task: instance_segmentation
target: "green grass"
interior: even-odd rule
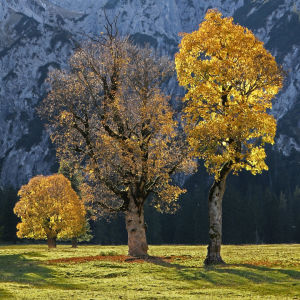
[[[64,245],[54,250],[49,251],[46,246],[36,245],[0,246],[0,299],[129,299],[300,299],[300,245],[222,246],[222,256],[228,265],[207,267],[202,264],[206,253],[206,246],[150,246],[149,255],[164,257],[145,261],[113,261],[113,255],[126,255],[128,246],[80,246],[76,250]],[[103,256],[102,260],[83,261],[82,257],[98,256]],[[58,263],[48,262],[56,259],[65,259]]]

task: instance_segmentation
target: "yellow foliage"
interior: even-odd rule
[[[284,71],[276,64],[275,58],[264,48],[263,44],[249,29],[233,23],[233,17],[223,18],[221,13],[216,10],[209,10],[205,17],[205,21],[199,26],[199,30],[188,34],[184,33],[180,46],[180,49],[175,58],[177,72],[180,85],[187,88],[185,116],[187,123],[186,129],[189,134],[189,143],[194,150],[194,154],[204,159],[209,172],[214,174],[217,180],[223,165],[230,163],[231,169],[235,173],[244,168],[255,174],[268,169],[264,161],[266,155],[262,146],[266,143],[273,144],[276,128],[276,119],[266,111],[272,107],[271,101],[282,87]]]
[[[45,239],[54,238],[66,238],[77,237],[84,233],[86,224],[85,217],[86,212],[83,203],[72,188],[69,180],[61,174],[56,174],[49,176],[37,176],[31,179],[27,185],[23,185],[18,193],[20,197],[20,201],[15,204],[14,213],[21,217],[21,221],[17,226],[18,231],[17,236],[21,238]]]

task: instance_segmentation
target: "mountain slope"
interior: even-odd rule
[[[49,174],[58,168],[55,162],[54,149],[44,128],[44,124],[35,113],[35,108],[47,93],[47,86],[44,82],[50,69],[57,68],[66,68],[68,60],[77,41],[82,39],[82,31],[91,35],[100,34],[105,23],[104,9],[110,19],[119,14],[118,26],[122,34],[129,34],[134,42],[142,44],[146,42],[159,49],[162,54],[175,55],[180,39],[178,32],[190,32],[197,29],[208,8],[217,8],[226,16],[233,16],[235,21],[253,30],[266,44],[267,49],[275,55],[278,62],[284,65],[289,72],[284,89],[274,101],[273,115],[279,120],[276,149],[286,155],[290,155],[292,149],[300,150],[300,124],[297,112],[300,105],[300,0],[255,0],[185,0],[96,0],[58,0],[54,1],[38,0],[0,0],[0,126],[0,182],[2,186],[9,184],[19,186],[27,182],[33,176],[39,174]],[[175,77],[169,83],[167,92],[176,95],[183,95],[183,90],[178,87]]]

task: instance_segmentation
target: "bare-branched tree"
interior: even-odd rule
[[[195,167],[195,162],[188,158],[188,149],[183,134],[179,129],[169,102],[169,97],[164,95],[160,87],[162,82],[174,74],[174,64],[166,57],[161,57],[147,46],[143,47],[134,46],[127,38],[120,38],[116,30],[116,22],[106,24],[106,32],[97,39],[90,39],[77,49],[70,61],[70,72],[55,70],[50,76],[51,91],[39,109],[39,113],[50,121],[51,137],[58,147],[58,155],[65,159],[74,161],[84,171],[95,201],[103,210],[113,212],[124,211],[128,236],[129,255],[138,256],[147,255],[148,246],[146,238],[143,205],[151,194],[155,195],[153,203],[159,211],[169,209],[180,194],[184,191],[174,183],[171,177],[176,172],[191,172]]]

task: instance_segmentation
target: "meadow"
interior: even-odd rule
[[[67,245],[58,245],[57,249],[48,250],[46,245],[15,245],[13,246],[0,246],[0,299],[142,299],[300,299],[300,245],[264,245],[222,246],[222,256],[227,264],[207,267],[203,265],[206,252],[206,246],[186,246],[180,245],[158,246],[150,246],[149,253],[151,257],[145,260],[139,260],[127,257],[127,246],[80,246],[74,249]]]

